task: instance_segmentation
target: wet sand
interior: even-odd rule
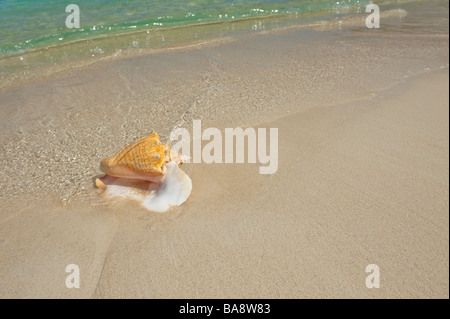
[[[289,29],[253,34],[184,48],[151,52],[138,56],[102,62],[0,89],[1,141],[0,282],[0,298],[43,298],[319,298],[449,298],[448,145],[448,14],[409,10],[402,23],[410,26],[410,32],[398,31],[399,20],[386,21],[382,30],[354,29],[323,31]],[[112,203],[102,200],[93,184],[100,160],[154,129],[167,141],[171,130],[178,125],[190,129],[193,119],[201,119],[203,127],[277,127],[279,131],[279,166],[276,175],[260,175],[256,164],[183,164],[183,168],[193,180],[193,192],[186,203],[163,214],[150,213],[133,202]],[[365,288],[365,266],[377,263],[381,273],[381,289]],[[67,289],[65,285],[67,264],[80,266],[81,289]],[[435,14],[439,19],[426,20],[426,14]]]

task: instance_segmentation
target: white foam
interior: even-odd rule
[[[126,198],[139,201],[144,207],[151,211],[162,213],[167,211],[172,206],[178,206],[184,203],[190,195],[192,188],[192,182],[188,175],[182,170],[179,167],[177,163],[173,162],[165,163],[166,171],[160,187],[155,189],[156,184],[151,184],[147,189],[143,189],[134,184],[136,181],[131,181],[124,178],[119,178],[107,184],[105,192],[105,195],[111,197]]]
[[[178,167],[178,165],[174,162],[170,162],[166,164],[167,171],[160,187],[155,191],[144,199],[142,205],[151,211],[160,212],[165,212],[172,206],[178,206],[184,203],[190,195],[192,188],[192,182],[188,175]]]

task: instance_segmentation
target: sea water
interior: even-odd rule
[[[271,29],[286,25],[287,21],[302,24],[322,19],[331,19],[357,13],[364,13],[369,0],[189,0],[88,0],[44,0],[40,1],[26,0],[0,0],[0,72],[1,86],[5,86],[13,73],[16,78],[25,76],[37,67],[56,65],[61,62],[70,63],[83,59],[101,58],[113,55],[123,51],[144,48],[157,48],[171,46],[214,38],[219,38],[243,32]],[[79,6],[79,28],[69,28],[65,21],[71,12],[65,9],[70,3]],[[409,0],[380,0],[375,3],[381,6],[395,5]]]
[[[325,14],[335,15],[350,8],[358,10],[370,2],[366,0],[255,0],[248,1],[238,0],[132,0],[125,1],[121,0],[45,0],[41,1],[25,0],[0,0],[0,60],[9,57],[18,57],[17,63],[26,59],[23,55],[31,51],[44,50],[50,47],[60,46],[79,41],[91,41],[96,39],[126,34],[135,34],[141,32],[152,32],[169,28],[205,24],[215,24],[259,17],[278,16],[296,16],[311,12],[321,12]],[[108,52],[120,49],[143,47],[149,47],[156,44],[150,41],[136,41],[129,37],[128,41],[117,41],[116,45],[108,44]],[[67,28],[66,19],[70,13],[66,12],[66,7],[72,3],[78,6],[80,14],[80,28]],[[93,43],[70,57],[93,55],[107,53],[103,48]],[[55,62],[59,58],[47,52],[47,59],[45,63]],[[0,67],[7,68],[10,60]]]

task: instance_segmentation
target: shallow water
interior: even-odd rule
[[[70,14],[65,12],[66,3],[62,1],[11,1],[0,1],[0,78],[2,87],[17,78],[42,76],[43,72],[37,72],[35,68],[51,66],[62,70],[82,62],[87,63],[113,55],[121,54],[125,51],[147,48],[159,48],[236,35],[243,33],[268,30],[294,24],[306,25],[320,21],[334,19],[356,14],[365,15],[366,0],[348,0],[340,1],[322,0],[308,1],[304,0],[290,1],[286,0],[224,1],[211,1],[197,0],[188,2],[175,0],[169,1],[156,0],[152,1],[137,0],[127,1],[107,1],[101,0],[76,2],[80,9],[80,28],[70,29],[65,26],[65,19]],[[385,0],[376,2],[382,11],[397,8],[410,1],[404,0],[400,1]]]
[[[75,2],[80,9],[80,29],[70,29],[65,26],[65,19],[70,14],[65,12],[65,8],[68,2],[60,0],[34,1],[30,0],[24,1],[10,0],[0,2],[0,19],[1,23],[0,50],[0,56],[12,55],[47,46],[63,44],[71,41],[83,39],[91,39],[101,36],[108,36],[120,33],[210,22],[228,21],[257,16],[296,14],[312,11],[323,10],[334,13],[341,8],[364,6],[369,1],[365,0],[347,0],[341,1],[319,0],[314,1],[308,0],[254,0],[250,1],[220,0],[209,1],[201,0],[184,1],[180,0],[137,0],[125,1],[95,0],[85,1],[81,0]]]

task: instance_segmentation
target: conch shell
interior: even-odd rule
[[[166,211],[170,206],[181,205],[188,197],[192,189],[192,183],[189,177],[179,167],[183,162],[183,156],[170,150],[169,143],[162,144],[157,133],[153,131],[149,136],[144,137],[125,147],[115,154],[102,160],[100,164],[100,169],[106,174],[104,177],[96,179],[96,186],[104,190],[107,197],[124,197],[139,200],[143,206],[150,210],[161,212]]]
[[[102,160],[99,168],[106,174],[112,176],[147,180],[153,182],[160,183],[161,178],[164,174],[164,168],[163,164],[168,162],[175,161],[180,165],[182,164],[181,157],[178,153],[170,152],[169,143],[162,144],[157,133],[153,131],[149,136],[144,137],[125,147],[115,154]]]

